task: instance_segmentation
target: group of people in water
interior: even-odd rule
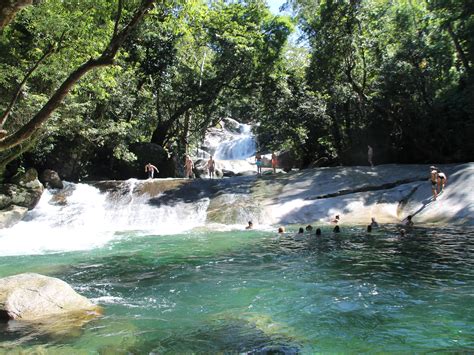
[[[339,224],[341,220],[340,215],[336,215],[330,222],[334,226],[332,230],[333,233],[341,233],[341,228]],[[300,226],[296,235],[305,233],[311,234],[314,229],[313,225],[308,225],[304,228]],[[371,219],[371,224],[367,225],[366,232],[371,233],[373,229],[378,228],[379,224],[373,216]],[[412,220],[413,215],[408,215],[406,219],[402,221],[402,226],[407,227],[413,227],[414,223]],[[286,231],[284,226],[280,226],[277,230],[278,234],[284,234]],[[248,225],[244,228],[248,230],[253,228],[254,226],[252,221],[248,221]],[[322,235],[322,231],[321,228],[316,228],[315,233],[316,237]],[[402,228],[400,230],[400,236],[406,236],[406,229]]]

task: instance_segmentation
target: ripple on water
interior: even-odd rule
[[[114,242],[113,248],[49,256],[9,257],[8,262],[0,260],[0,272],[15,265],[31,270],[49,268],[83,294],[104,306],[105,317],[87,326],[74,337],[56,339],[22,329],[0,331],[0,352],[3,345],[14,340],[24,345],[71,346],[88,352],[127,351],[134,353],[163,352],[179,353],[246,352],[308,353],[319,352],[404,352],[437,350],[446,351],[461,351],[474,348],[474,313],[467,310],[474,309],[474,233],[470,230],[417,228],[410,230],[406,238],[399,238],[396,226],[389,226],[370,235],[356,228],[336,236],[324,229],[322,237],[286,235],[277,238],[270,232],[252,231],[199,232],[194,239],[192,234],[161,237],[151,236],[124,238]],[[119,336],[127,339],[124,343],[117,340]]]

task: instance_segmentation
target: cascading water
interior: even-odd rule
[[[0,231],[0,255],[10,255],[39,254],[51,252],[92,249],[103,245],[125,232],[133,231],[139,234],[159,235],[180,233],[200,225],[204,224],[209,199],[203,199],[193,203],[178,203],[172,206],[154,206],[148,203],[151,197],[147,194],[134,194],[134,188],[142,182],[132,179],[127,181],[118,193],[102,193],[95,187],[85,184],[68,184],[64,192],[66,204],[52,202],[58,196],[50,191],[46,190],[36,208],[28,213],[24,220],[12,227]]]
[[[255,170],[253,158],[256,151],[256,143],[255,138],[252,132],[252,126],[247,124],[243,124],[229,118],[226,118],[221,121],[222,128],[213,128],[209,129],[203,145],[199,151],[200,158],[206,158],[210,155],[214,156],[217,168],[224,170],[232,171],[236,173]]]
[[[217,147],[214,155],[215,159],[222,160],[244,160],[255,155],[256,149],[256,144],[255,139],[251,131],[251,126],[246,124],[240,124],[239,130],[239,134],[230,134],[229,139],[220,143]]]

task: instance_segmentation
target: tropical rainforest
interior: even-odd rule
[[[56,169],[67,180],[127,178],[152,155],[164,166],[171,156],[180,161],[183,155],[199,145],[208,128],[218,126],[223,116],[253,124],[261,152],[289,152],[301,168],[318,165],[367,164],[367,145],[373,146],[375,163],[469,162],[474,156],[474,1],[467,0],[287,0],[279,15],[273,14],[264,0],[217,1],[153,0],[0,0],[0,173],[3,180],[28,167]],[[176,169],[159,169],[162,177],[176,175]]]

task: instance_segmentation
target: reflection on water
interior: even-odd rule
[[[105,317],[82,326],[67,337],[59,336],[30,327],[0,326],[0,350],[15,347],[32,350],[37,346],[64,351],[71,349],[98,352],[128,351],[133,353],[230,352],[284,353],[388,351],[395,352],[440,350],[445,351],[464,351],[474,348],[474,313],[467,310],[474,309],[474,231],[464,229],[414,229],[405,237],[399,237],[395,226],[367,234],[359,228],[346,228],[338,236],[325,229],[322,237],[289,234],[284,236],[262,231],[204,232],[170,236],[124,237],[102,248],[91,251],[39,256],[0,258],[0,276],[24,271],[50,270],[49,274],[63,279],[81,293],[105,306]]]

